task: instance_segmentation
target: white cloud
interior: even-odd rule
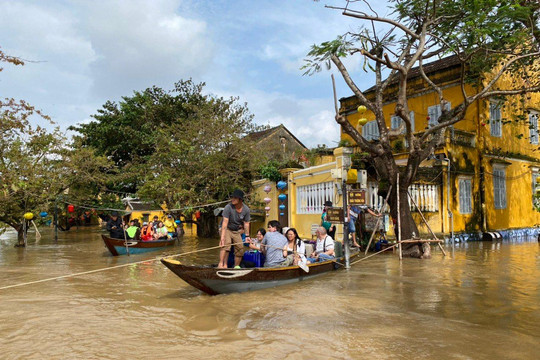
[[[21,68],[6,67],[0,79],[0,92],[13,97],[26,99],[45,111],[64,127],[88,118],[102,104],[109,99],[117,100],[122,96],[131,94],[133,90],[141,90],[153,85],[169,88],[179,79],[202,74],[211,66],[213,46],[205,21],[186,17],[178,13],[181,2],[177,0],[133,1],[118,1],[76,2],[0,2],[0,21],[3,27],[4,40],[0,44],[6,53],[34,61]]]
[[[86,7],[87,17],[86,26],[88,35],[99,59],[90,65],[94,80],[93,90],[98,96],[104,94],[110,97],[120,94],[129,94],[132,90],[144,88],[152,85],[167,86],[182,78],[197,77],[204,73],[211,64],[213,55],[213,43],[208,36],[207,25],[203,20],[190,19],[176,13],[181,2],[175,0],[147,1],[93,2]]]
[[[322,144],[326,144],[330,146],[335,146],[339,140],[339,127],[334,119],[333,106],[331,98],[311,99],[303,99],[295,96],[276,92],[272,93],[261,91],[253,91],[248,93],[240,94],[240,99],[247,101],[249,109],[255,116],[255,122],[262,125],[276,126],[282,124],[286,127],[305,145],[310,148]]]
[[[153,85],[170,89],[175,81],[191,77],[196,81],[206,81],[209,89],[224,96],[240,95],[255,115],[257,122],[272,125],[284,124],[308,146],[324,143],[331,146],[339,140],[339,129],[334,120],[330,77],[328,71],[313,77],[302,77],[300,67],[311,45],[335,38],[339,34],[352,29],[357,23],[335,11],[324,9],[324,3],[309,1],[256,1],[240,0],[232,2],[187,0],[44,1],[0,1],[0,19],[3,29],[2,47],[5,53],[43,62],[29,63],[23,68],[7,67],[0,75],[0,91],[2,95],[25,99],[41,108],[63,127],[88,120],[106,100],[116,100]],[[351,92],[337,75],[338,96],[349,96]],[[367,88],[372,82],[354,73],[360,87]],[[347,60],[353,72],[361,67],[361,62],[357,58]]]

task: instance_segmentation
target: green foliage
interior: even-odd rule
[[[392,149],[393,147],[393,151],[398,152],[402,152],[405,148],[404,144],[402,140],[396,140],[393,144]]]
[[[39,126],[33,126],[29,119],[33,116],[37,116],[51,123],[49,118],[23,100],[4,99],[0,104],[0,223],[6,224],[20,231],[23,213],[28,212],[38,213],[42,211],[50,211],[57,196],[67,189],[72,189],[74,193],[90,186],[98,187],[104,181],[103,171],[107,171],[112,165],[105,157],[96,157],[91,149],[74,149],[69,146],[57,127],[50,132]],[[23,65],[22,61],[5,55],[0,50],[0,62],[5,62],[17,65]],[[83,191],[88,197],[88,190]]]
[[[244,103],[240,105],[235,97],[227,99],[203,94],[203,84],[195,85],[190,81],[179,81],[171,92],[154,87],[143,94],[152,94],[152,102],[146,104],[145,112],[139,110],[140,97],[137,92],[132,98],[125,97],[118,115],[112,119],[134,134],[125,146],[123,155],[116,160],[125,175],[119,177],[114,189],[121,188],[135,190],[141,199],[149,201],[166,202],[169,208],[178,208],[225,200],[235,188],[250,190],[253,174],[257,171],[252,167],[259,154],[249,141],[244,138],[245,134],[257,129],[252,122],[252,116]],[[87,128],[81,130],[88,138],[83,139],[83,143],[96,143],[104,154],[118,154],[116,144],[103,143],[96,137],[100,129],[109,129],[109,124],[103,119],[96,117],[96,123],[92,125],[92,130],[86,135]],[[145,126],[145,131],[138,131],[129,124],[144,124],[148,120],[151,124]],[[144,144],[131,143],[131,139],[138,139],[147,137]]]
[[[80,147],[92,147],[99,154],[111,158],[121,171],[115,182],[108,185],[113,189],[133,193],[140,191],[141,196],[167,201],[171,204],[187,201],[208,201],[226,196],[231,189],[241,184],[245,188],[252,171],[246,164],[248,147],[240,146],[240,140],[246,133],[257,129],[252,123],[252,116],[245,105],[239,104],[236,98],[224,99],[203,94],[204,83],[197,84],[190,80],[181,80],[169,91],[154,86],[129,97],[123,97],[119,104],[107,101],[94,117],[95,121],[71,128],[80,133]]]
[[[327,69],[330,69],[331,64],[330,59],[331,55],[336,55],[340,57],[345,57],[348,55],[352,42],[347,40],[344,36],[338,36],[335,40],[324,42],[319,45],[313,45],[308,55],[311,58],[305,59],[305,63],[301,68],[301,70],[305,70],[304,75],[310,75],[316,72],[320,72],[322,69],[321,64],[325,64]]]
[[[279,171],[280,165],[278,162],[274,161],[269,161],[268,163],[260,167],[259,172],[261,177],[267,179],[271,181],[276,182],[280,181],[282,179],[282,175]]]
[[[352,145],[349,140],[345,139],[341,139],[343,140],[340,140],[337,146],[340,147],[347,147],[352,146]]]

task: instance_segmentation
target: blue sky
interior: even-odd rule
[[[324,4],[343,5],[344,1],[280,0],[199,1],[193,0],[67,1],[0,1],[1,47],[8,54],[30,60],[24,67],[6,66],[0,76],[0,96],[25,99],[48,114],[63,129],[80,122],[87,122],[107,100],[115,100],[154,85],[169,89],[180,79],[190,78],[207,84],[206,91],[219,96],[238,96],[242,102],[247,102],[256,123],[274,126],[283,123],[309,148],[321,144],[335,146],[339,139],[339,129],[334,120],[330,71],[325,71],[314,76],[303,76],[300,67],[311,45],[333,39],[339,34],[359,27],[357,20],[342,16],[338,11],[324,8]],[[371,86],[371,77],[360,70],[360,58],[347,60],[357,82],[362,89]],[[338,97],[352,94],[338,75]],[[380,6],[385,14],[384,2]]]

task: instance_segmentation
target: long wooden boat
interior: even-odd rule
[[[344,258],[341,258],[315,263],[308,265],[310,272],[306,272],[297,266],[265,268],[264,267],[254,268],[231,269],[231,268],[224,269],[211,266],[190,266],[181,264],[179,261],[172,258],[164,258],[160,260],[164,265],[183,280],[194,287],[210,295],[224,294],[263,289],[297,282],[305,280],[342,268],[344,263]],[[356,253],[349,258],[353,259],[360,253]]]
[[[169,246],[173,246],[176,240],[175,238],[171,239],[163,240],[147,241],[127,240],[127,242],[123,239],[112,238],[105,235],[102,235],[103,240],[107,248],[113,256],[126,255],[127,253],[126,245],[129,250],[129,254],[139,254],[154,251],[160,250]]]

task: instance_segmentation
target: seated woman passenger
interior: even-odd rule
[[[273,267],[278,266],[284,261],[283,252],[283,248],[287,245],[287,240],[284,235],[281,234],[281,225],[278,220],[273,220],[268,222],[268,231],[263,238],[261,246],[261,250],[266,256],[264,267]]]
[[[159,221],[157,224],[156,230],[154,234],[154,238],[157,240],[160,239],[164,240],[168,238],[169,237],[167,228],[165,226],[163,222],[164,221]]]
[[[154,240],[154,230],[153,223],[151,222],[148,223],[144,222],[141,231],[141,240],[146,241],[150,241]]]
[[[285,233],[288,243],[283,249],[283,256],[287,258],[282,264],[282,266],[298,265],[300,263],[306,264],[307,260],[305,256],[305,244],[300,238],[295,228],[289,228]]]
[[[325,228],[321,226],[316,230],[317,237],[316,248],[313,254],[307,260],[311,263],[323,261],[330,260],[335,258],[334,253],[334,241],[327,233]]]
[[[249,248],[252,250],[260,250],[261,246],[261,243],[266,233],[266,231],[262,228],[260,228],[257,232],[256,236],[255,238],[251,238],[251,243],[250,241]]]

